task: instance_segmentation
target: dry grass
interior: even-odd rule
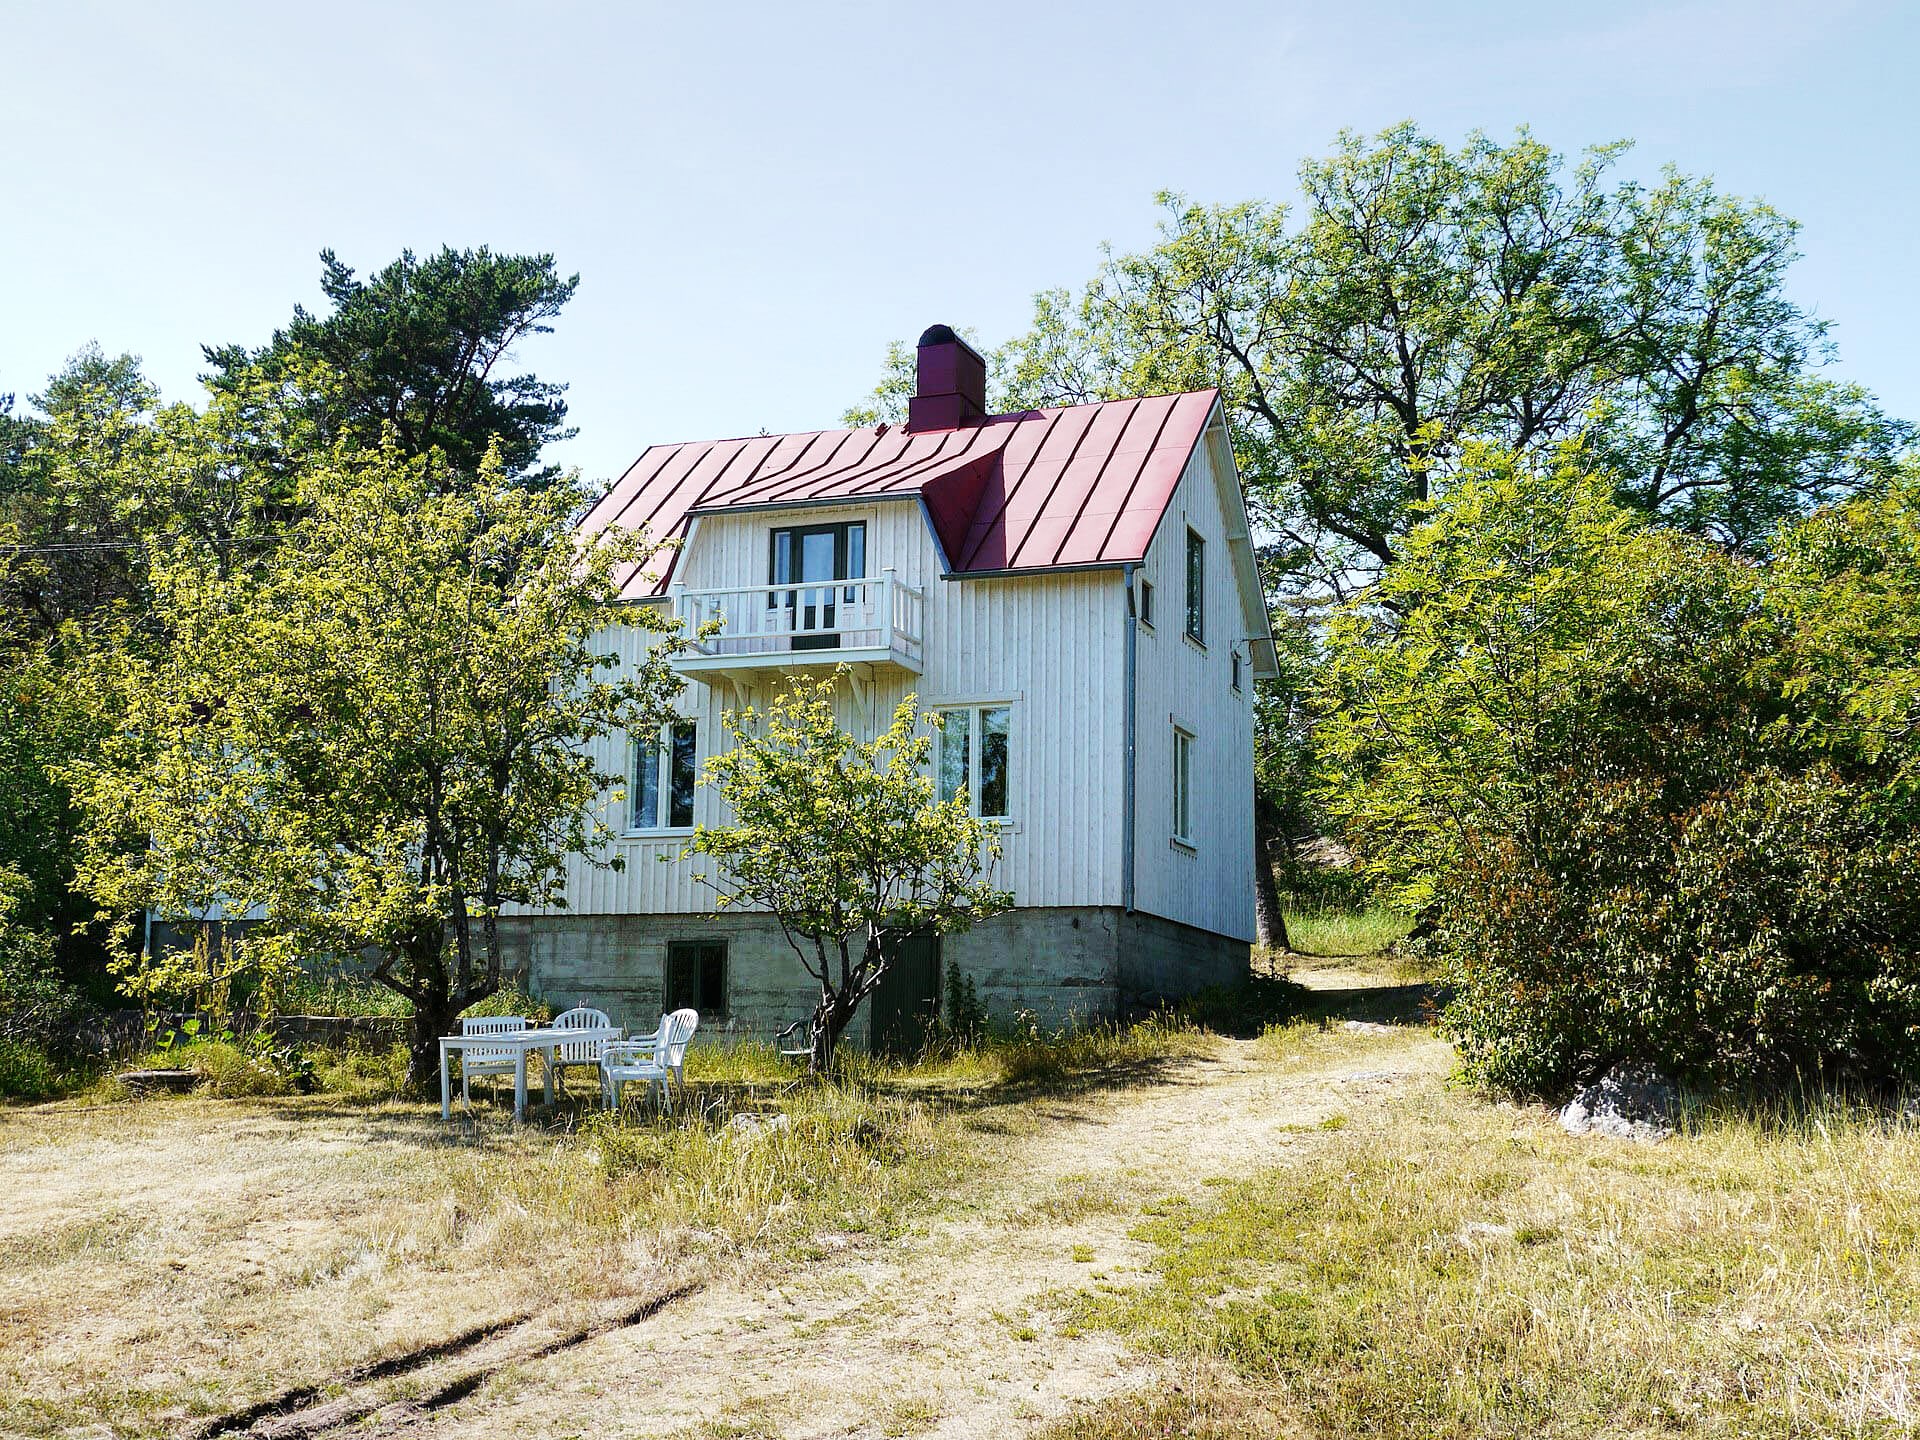
[[[790,1099],[791,1130],[754,1139],[708,1123],[593,1127],[573,1135],[514,1129],[490,1113],[444,1131],[436,1113],[414,1104],[190,1099],[12,1113],[0,1129],[0,1433],[48,1433],[103,1420],[121,1434],[169,1434],[188,1416],[231,1409],[293,1384],[322,1381],[348,1364],[427,1344],[479,1320],[651,1290],[670,1277],[761,1261],[891,1230],[952,1178],[962,1130],[924,1106],[819,1089]]]
[[[1356,1105],[1345,1124],[1309,1137],[1300,1162],[1217,1190],[1200,1203],[1168,1202],[1134,1232],[1155,1249],[1151,1276],[1141,1285],[1102,1285],[1070,1302],[1072,1324],[1113,1330],[1170,1359],[1220,1368],[1230,1380],[1154,1402],[1162,1429],[1144,1428],[1138,1405],[1106,1406],[1049,1434],[1089,1439],[1147,1434],[1486,1435],[1867,1435],[1912,1433],[1920,1411],[1920,1130],[1838,1104],[1800,1115],[1696,1114],[1683,1136],[1654,1147],[1567,1137],[1544,1115],[1425,1085],[1384,1105]],[[1275,1033],[1262,1048],[1284,1067],[1342,1039],[1300,1029]]]
[[[559,1129],[511,1126],[504,1108],[482,1105],[446,1126],[433,1106],[395,1098],[400,1058],[382,1051],[335,1057],[320,1069],[331,1096],[128,1100],[103,1087],[86,1101],[0,1112],[0,1433],[47,1434],[101,1422],[126,1436],[170,1434],[193,1416],[229,1411],[293,1385],[323,1382],[353,1364],[411,1350],[483,1321],[540,1310],[563,1314],[690,1276],[742,1273],[864,1247],[933,1215],[1005,1137],[1032,1129],[1026,1102],[1046,1093],[1037,1081],[1133,1062],[1172,1034],[1111,1029],[1063,1038],[1033,1035],[897,1066],[852,1056],[833,1085],[808,1083],[764,1046],[692,1053],[688,1104],[669,1118],[559,1116]],[[194,1047],[231,1093],[255,1088],[218,1045]],[[739,1110],[785,1116],[782,1126],[731,1126]]]

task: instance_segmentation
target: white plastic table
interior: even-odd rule
[[[533,1028],[518,1032],[444,1036],[440,1038],[440,1073],[443,1120],[451,1117],[450,1054],[455,1051],[511,1049],[515,1051],[515,1089],[514,1118],[516,1122],[524,1120],[527,1092],[527,1060],[530,1053],[543,1052],[548,1059],[543,1078],[544,1103],[552,1104],[554,1061],[561,1046],[584,1041],[621,1039],[625,1031],[615,1026],[565,1029]]]

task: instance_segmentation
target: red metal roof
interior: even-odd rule
[[[944,551],[950,573],[1024,572],[1141,560],[1213,408],[1217,391],[1205,391],[995,415],[954,429],[911,432],[896,426],[661,445],[649,448],[582,520],[581,530],[589,535],[611,526],[645,530],[658,540],[683,536],[691,515],[712,510],[796,505],[918,493]],[[671,551],[627,576],[623,594],[631,600],[664,593],[678,552]]]

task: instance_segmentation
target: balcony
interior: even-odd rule
[[[803,666],[853,665],[891,668],[909,674],[921,673],[924,593],[897,581],[890,570],[879,577],[782,587],[766,586],[722,589],[676,589],[673,594],[675,613],[693,636],[717,621],[716,631],[698,639],[673,663],[685,674],[750,682],[759,676]]]

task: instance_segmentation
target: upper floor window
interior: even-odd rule
[[[1237,645],[1231,651],[1230,677],[1232,689],[1239,692],[1242,688],[1242,658]]]
[[[1187,533],[1186,562],[1186,634],[1195,641],[1204,643],[1204,600],[1205,542],[1199,534],[1190,529]]]
[[[940,710],[942,726],[937,745],[938,789],[942,802],[965,795],[971,813],[985,819],[1006,819],[1010,813],[1010,706],[998,704]]]
[[[1172,768],[1172,808],[1171,825],[1173,840],[1190,846],[1192,842],[1192,815],[1191,790],[1193,735],[1177,727],[1173,729]]]
[[[1149,581],[1141,580],[1139,588],[1138,617],[1140,622],[1150,629],[1154,627],[1154,585]]]
[[[665,726],[652,737],[636,737],[633,747],[629,794],[629,832],[689,829],[693,824],[693,798],[696,773],[696,730],[693,720],[679,720]]]

